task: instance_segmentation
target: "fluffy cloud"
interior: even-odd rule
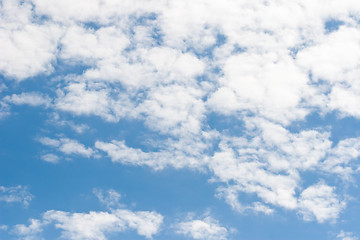
[[[0,202],[3,201],[9,203],[17,202],[20,203],[25,204],[23,205],[28,206],[33,198],[33,195],[29,192],[27,187],[19,185],[19,186],[14,187],[10,187],[0,186]]]
[[[106,235],[112,233],[118,233],[130,230],[134,230],[141,236],[151,239],[154,234],[158,233],[163,222],[163,216],[157,212],[151,211],[133,211],[121,208],[115,208],[110,211],[112,212],[92,211],[88,213],[74,213],[63,211],[50,210],[45,212],[40,220],[38,219],[30,219],[30,225],[18,224],[12,229],[12,233],[26,240],[41,239],[41,233],[47,226],[52,225],[61,231],[61,237],[66,239],[77,240],[87,239],[88,240],[105,240],[107,239]],[[106,202],[108,206],[119,207],[118,202],[120,194],[113,190],[110,190],[107,198],[103,197],[102,193],[96,191],[96,194],[101,202]],[[117,206],[111,205],[115,201]]]
[[[334,192],[335,188],[322,184],[310,186],[300,193],[302,172],[307,171],[323,171],[343,177],[348,178],[357,170],[357,164],[350,163],[358,157],[358,149],[359,139],[347,139],[332,147],[329,138],[329,134],[325,132],[309,131],[303,131],[297,134],[291,133],[279,125],[257,119],[250,119],[247,123],[247,130],[253,129],[250,136],[242,138],[232,137],[224,138],[220,144],[220,148],[210,161],[210,167],[219,182],[227,183],[227,187],[220,187],[218,196],[223,198],[236,210],[240,212],[247,210],[257,210],[252,206],[244,206],[239,202],[238,193],[256,194],[264,203],[298,211],[303,214],[305,220],[316,220],[320,222],[336,220],[345,205]],[[258,209],[268,214],[272,211],[265,205]]]
[[[240,212],[248,210],[270,214],[274,212],[273,206],[300,212],[305,220],[316,220],[320,222],[336,219],[345,205],[335,189],[324,182],[310,186],[302,186],[302,179],[306,172],[316,173],[320,180],[324,173],[340,177],[347,182],[359,167],[356,161],[360,155],[358,136],[332,143],[330,130],[309,128],[293,132],[294,123],[306,123],[308,114],[340,113],[340,117],[360,118],[359,103],[360,35],[358,21],[360,9],[357,0],[285,1],[248,1],[226,0],[221,2],[205,0],[193,1],[162,1],[142,0],[117,2],[112,0],[78,1],[7,1],[1,3],[0,38],[0,72],[3,76],[20,80],[55,71],[51,82],[56,97],[52,100],[36,91],[9,95],[0,101],[0,118],[8,115],[10,103],[50,107],[60,116],[64,112],[72,113],[74,120],[78,116],[96,116],[108,122],[117,123],[122,119],[141,121],[145,127],[160,138],[143,140],[152,143],[150,149],[134,148],[126,145],[126,139],[112,140],[95,139],[94,150],[73,139],[63,138],[57,139],[41,138],[40,142],[67,155],[78,155],[89,158],[95,154],[95,148],[107,154],[113,162],[163,169],[164,167],[206,169],[213,175],[211,179],[219,184],[218,196],[223,198],[235,209]],[[104,222],[104,227],[89,230],[89,237],[106,232],[120,221],[117,214],[102,212],[76,215],[64,212],[51,212],[46,215],[52,221],[57,221],[67,237],[77,239],[78,231],[66,223],[81,218]],[[234,133],[231,126],[224,130],[212,126],[209,120],[213,114],[223,118],[232,117],[235,124],[244,125],[244,130]],[[239,193],[254,195],[258,199],[246,207],[239,201]],[[75,120],[62,123],[81,133],[83,128]],[[59,162],[58,155],[49,153],[41,156],[44,161]],[[55,72],[63,64],[65,68],[80,67],[81,71]],[[330,31],[328,26],[331,21],[343,23]],[[211,219],[201,225],[211,230]],[[82,239],[88,235],[79,235]]]
[[[71,213],[60,211],[47,211],[43,217],[45,221],[56,222],[55,227],[62,230],[62,237],[75,240],[80,239],[90,239],[99,240],[106,239],[105,233],[110,232],[122,232],[128,229],[136,230],[138,234],[147,238],[151,238],[152,235],[157,233],[164,218],[160,214],[153,212],[144,212],[146,211],[133,212],[128,210],[118,209],[111,213],[105,212],[73,213]]]
[[[20,239],[26,240],[30,240],[41,239],[40,234],[43,230],[44,223],[39,220],[35,219],[29,219],[30,223],[28,226],[24,225],[17,225],[13,228],[12,232],[20,237]]]
[[[318,183],[307,188],[301,193],[299,201],[300,212],[303,216],[304,220],[309,221],[315,217],[317,221],[321,223],[328,219],[335,220],[338,216],[340,212],[345,206],[345,202],[340,202],[334,192],[335,188],[326,185],[322,183]]]
[[[202,154],[207,150],[206,143],[202,142],[200,138],[196,138],[194,139],[183,139],[179,141],[172,141],[170,140],[166,142],[165,147],[161,146],[160,147],[159,151],[153,152],[145,152],[138,148],[127,147],[124,141],[118,141],[114,140],[109,143],[98,141],[94,144],[96,148],[105,152],[110,157],[112,161],[130,165],[143,165],[151,167],[155,169],[162,169],[166,167],[182,168],[186,167],[202,169],[208,158]]]
[[[50,98],[39,93],[33,92],[27,92],[29,93],[13,94],[11,96],[7,96],[3,98],[4,101],[15,105],[22,105],[39,106],[43,106],[47,107],[51,105],[51,100]]]
[[[39,74],[47,74],[53,70],[51,63],[55,58],[55,54],[57,50],[57,45],[62,31],[60,27],[52,23],[45,24],[36,22],[35,16],[33,15],[31,1],[11,1],[6,0],[1,3],[0,10],[2,17],[0,21],[0,52],[2,52],[0,59],[0,73],[13,78],[20,80]]]
[[[56,228],[61,230],[61,237],[73,240],[87,239],[96,240],[106,240],[106,233],[114,233],[123,232],[127,230],[136,230],[138,234],[147,238],[151,239],[152,236],[158,232],[164,218],[159,214],[155,212],[150,212],[142,211],[134,212],[124,209],[118,209],[111,212],[68,213],[70,212],[50,210],[44,213],[42,220],[32,219],[30,221],[30,225],[27,226],[22,224],[14,226],[13,233],[25,239],[41,239],[40,234],[46,225],[53,224]]]
[[[181,222],[177,224],[177,231],[175,231],[179,234],[182,234],[193,239],[224,240],[228,239],[229,230],[221,226],[217,220],[209,216],[207,216],[202,219],[190,219],[187,221]]]
[[[215,111],[225,114],[231,114],[245,111],[287,124],[293,120],[298,119],[303,119],[309,111],[300,106],[301,99],[305,98],[309,90],[307,84],[307,76],[295,66],[290,56],[280,56],[274,53],[258,54],[241,53],[227,59],[223,68],[224,76],[220,81],[220,87],[207,102]]]

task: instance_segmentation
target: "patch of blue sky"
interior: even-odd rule
[[[326,32],[330,33],[338,30],[340,27],[341,26],[345,24],[343,21],[335,19],[330,19],[325,22],[325,28]]]
[[[313,130],[326,131],[331,133],[330,139],[334,146],[340,141],[349,138],[353,138],[360,137],[360,120],[356,118],[352,117],[343,117],[337,112],[331,112],[326,114],[322,114],[318,112],[314,111],[307,116],[304,120],[297,121],[292,123],[288,128],[289,131],[293,133],[297,133],[304,130]]]
[[[193,47],[191,41],[187,43],[187,40],[184,40],[185,44],[188,45],[188,46],[185,52],[191,52],[195,54],[199,59],[203,58],[207,58],[208,59],[213,60],[213,56],[215,48],[219,47],[223,45],[227,42],[227,37],[224,35],[220,33],[217,33],[215,37],[216,38],[216,42],[212,45],[206,48],[199,48]]]
[[[241,136],[245,135],[246,131],[246,129],[244,125],[244,121],[242,120],[238,117],[234,115],[225,115],[213,112],[212,112],[207,115],[207,119],[206,124],[210,127],[208,128],[213,129],[225,134],[229,136]]]

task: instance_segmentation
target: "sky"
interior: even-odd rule
[[[192,239],[201,240],[360,240],[360,189],[360,4],[358,0],[222,0],[76,0],[0,0],[0,240],[50,240],[57,239],[80,240]]]

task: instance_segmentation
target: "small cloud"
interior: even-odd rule
[[[176,233],[184,235],[193,239],[206,240],[224,240],[228,239],[229,230],[219,224],[219,221],[215,219],[210,216],[206,216],[199,219],[194,219],[191,216],[188,220],[178,223],[176,227],[177,229]]]
[[[58,163],[59,159],[59,157],[57,155],[53,154],[49,153],[51,154],[46,154],[41,156],[41,159],[47,162],[54,163]]]
[[[7,225],[0,225],[0,231],[5,231],[9,228],[8,227]]]
[[[357,240],[359,239],[352,234],[354,233],[348,232],[344,232],[342,229],[339,234],[338,233],[337,238],[341,239],[342,240]]]
[[[75,140],[67,138],[54,139],[46,137],[39,138],[39,142],[46,146],[57,148],[57,150],[67,155],[75,154],[76,155],[80,155],[88,158],[92,156],[95,152],[94,150],[88,147],[86,147],[82,144]]]
[[[15,187],[8,187],[0,186],[0,202],[13,203],[21,203],[25,205],[26,206],[28,206],[30,202],[33,198],[33,195],[29,192],[27,187],[19,185]]]
[[[100,203],[105,205],[108,208],[116,208],[123,207],[123,205],[119,203],[121,196],[119,193],[112,189],[110,189],[105,192],[103,190],[99,189],[94,189],[93,192],[96,196],[100,202]]]
[[[50,106],[52,101],[48,96],[35,92],[24,92],[26,93],[17,94],[13,94],[9,96],[4,97],[4,101],[16,105],[22,105],[39,106],[43,106],[48,107]]]

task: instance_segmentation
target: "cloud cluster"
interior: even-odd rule
[[[309,114],[324,116],[331,113],[358,121],[360,117],[359,103],[360,37],[360,6],[356,0],[286,1],[249,1],[227,0],[221,2],[211,0],[185,1],[162,1],[142,0],[117,2],[112,0],[76,1],[17,1],[3,0],[0,11],[0,73],[7,78],[19,81],[40,75],[52,73],[53,99],[44,94],[33,92],[10,94],[0,100],[0,117],[8,114],[10,104],[48,107],[57,114],[71,113],[75,122],[78,116],[96,116],[107,122],[117,123],[121,120],[140,122],[159,138],[143,140],[152,143],[152,150],[128,147],[125,139],[93,139],[94,147],[87,147],[75,139],[62,138],[58,139],[40,138],[40,142],[67,155],[76,155],[89,158],[98,151],[117,162],[160,169],[167,167],[208,170],[219,185],[218,196],[223,198],[237,211],[251,210],[271,215],[276,207],[297,211],[305,220],[334,221],[345,206],[344,197],[339,195],[336,187],[326,183],[326,175],[337,176],[343,181],[350,181],[359,168],[357,161],[360,155],[360,140],[358,136],[333,142],[329,128],[292,130],[294,123],[306,123]],[[104,229],[94,229],[89,235],[105,231],[122,221],[116,213],[71,214],[63,212],[51,212],[46,215],[49,220],[59,222],[67,237],[73,237],[77,230],[70,230],[62,220],[73,221],[82,217],[105,222]],[[224,130],[212,125],[210,118],[215,115],[222,119],[233,118],[231,126]],[[245,207],[239,200],[239,194],[254,195],[258,200]],[[319,181],[304,185],[303,177],[306,173],[315,174]],[[42,156],[43,160],[54,163],[59,161],[59,157],[51,152]],[[240,133],[233,133],[233,125],[245,125]],[[212,232],[211,222],[208,218],[202,226]],[[64,67],[71,69],[65,73],[56,71]]]

